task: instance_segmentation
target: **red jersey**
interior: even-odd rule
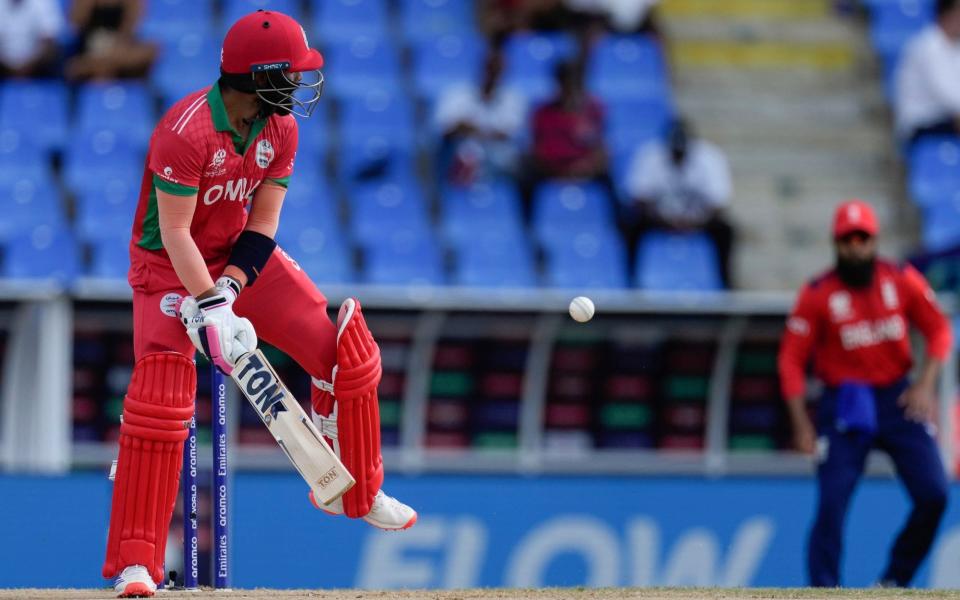
[[[570,168],[591,155],[604,144],[604,113],[602,105],[594,98],[588,97],[581,108],[573,110],[567,110],[558,99],[539,108],[535,113],[533,119],[533,135],[534,141],[533,154],[538,163],[552,172],[560,173]]]
[[[786,399],[804,395],[806,365],[812,352],[815,374],[831,387],[850,381],[879,386],[889,385],[905,376],[913,365],[908,335],[910,325],[916,326],[925,337],[927,354],[938,359],[946,359],[951,342],[950,325],[936,303],[934,293],[920,273],[910,265],[900,266],[880,260],[877,264],[872,284],[863,290],[846,286],[832,270],[803,286],[787,323],[779,354],[779,368],[783,395]]]
[[[159,227],[156,189],[178,196],[197,196],[196,208],[191,225],[191,235],[207,263],[226,259],[237,237],[245,226],[248,206],[258,186],[268,178],[286,187],[292,171],[298,138],[296,121],[292,115],[282,116],[273,115],[254,121],[246,141],[230,125],[219,87],[216,83],[211,88],[192,93],[177,103],[161,118],[151,138],[133,229],[131,257],[133,263],[160,257],[169,262],[162,244]]]

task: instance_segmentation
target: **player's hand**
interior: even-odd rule
[[[220,278],[217,282],[217,294],[198,300],[192,296],[184,299],[179,308],[180,317],[186,328],[188,336],[195,347],[225,374],[229,375],[240,356],[257,349],[257,338],[253,327],[248,319],[239,317],[233,312],[232,305],[236,297],[236,290],[228,284],[226,278]]]
[[[925,423],[932,422],[935,415],[934,386],[921,383],[915,383],[905,390],[898,400],[898,405],[902,407],[907,418],[918,423]]]
[[[808,416],[803,415],[798,418],[794,418],[793,423],[794,445],[796,450],[804,454],[810,455],[814,454],[816,448],[817,436],[815,428],[812,422]]]

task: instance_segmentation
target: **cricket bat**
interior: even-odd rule
[[[260,350],[256,350],[242,356],[236,363],[231,376],[297,470],[310,487],[316,500],[327,505],[339,498],[354,485],[355,480],[323,438],[301,406],[283,383]]]

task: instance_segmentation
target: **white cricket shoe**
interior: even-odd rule
[[[152,597],[156,594],[157,587],[146,567],[139,565],[134,565],[124,568],[116,580],[114,588],[118,595],[117,598],[128,598],[135,597],[139,598],[148,597]]]
[[[417,520],[417,512],[409,506],[386,494],[381,489],[376,495],[370,512],[361,518],[367,523],[382,530],[395,531],[404,530],[413,526]],[[311,489],[309,495],[311,503],[317,508],[331,515],[339,515],[344,513],[342,499],[339,498],[329,505],[322,505],[316,501]]]

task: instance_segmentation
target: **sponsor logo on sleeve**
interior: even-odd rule
[[[163,168],[162,174],[163,178],[168,181],[174,183],[179,183],[178,179],[173,176],[173,169],[168,166]]]
[[[160,305],[160,309],[163,314],[170,317],[178,317],[177,310],[183,298],[181,294],[172,292],[165,295],[161,298]]]
[[[271,163],[275,156],[274,148],[269,140],[263,139],[257,143],[255,156],[256,164],[261,168],[266,169]]]

